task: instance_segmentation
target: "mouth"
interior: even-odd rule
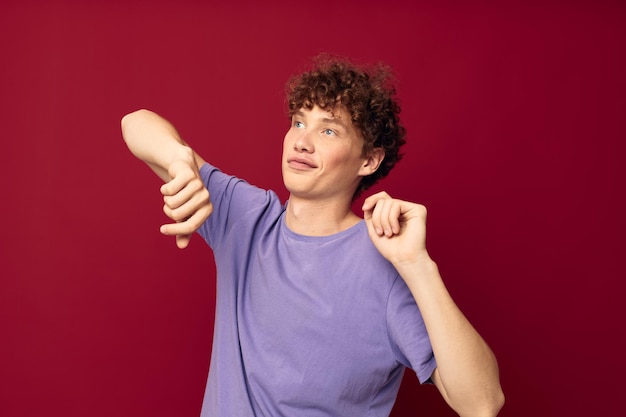
[[[295,157],[291,157],[293,158],[288,158],[287,163],[288,166],[295,169],[308,169],[317,168],[317,165],[305,158]]]

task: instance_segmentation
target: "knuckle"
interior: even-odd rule
[[[179,208],[175,208],[177,209],[171,209],[169,212],[169,217],[174,220],[178,222],[179,222],[185,219],[185,215],[184,211]]]
[[[202,219],[200,218],[196,218],[195,216],[193,217],[192,217],[187,221],[188,225],[191,230],[195,230],[199,228],[202,224]]]
[[[201,205],[209,205],[211,204],[210,200],[210,196],[206,188],[201,188],[196,195],[197,200],[198,200]]]
[[[419,204],[417,205],[418,213],[419,213],[421,217],[425,218],[427,215],[427,208],[423,205]]]

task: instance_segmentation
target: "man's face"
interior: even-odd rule
[[[284,139],[282,164],[283,180],[286,187],[292,196],[310,199],[351,198],[362,176],[371,173],[364,166],[369,158],[362,156],[363,140],[344,109],[338,106],[331,113],[316,106],[312,110],[302,109],[293,115],[291,125]]]

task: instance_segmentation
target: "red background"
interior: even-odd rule
[[[283,98],[284,80],[319,52],[328,51],[366,62],[382,60],[395,67],[409,136],[405,159],[380,187],[393,195],[423,203],[430,209],[428,244],[456,301],[497,353],[507,402],[500,416],[621,415],[624,366],[624,269],[617,257],[624,252],[624,151],[626,7],[616,2],[517,2],[469,5],[446,2],[406,4],[400,1],[339,3],[303,2],[263,5],[233,1],[211,2],[181,0],[150,2],[2,2],[0,8],[0,112],[2,151],[0,286],[0,416],[198,416],[210,355],[214,298],[214,266],[209,248],[196,236],[185,252],[157,232],[164,219],[156,176],[130,155],[120,137],[119,120],[125,113],[145,106],[166,116],[204,157],[226,170],[283,195],[279,163],[282,137],[288,126]],[[432,387],[419,387],[409,372],[392,416],[453,415]]]

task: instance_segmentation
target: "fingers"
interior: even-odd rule
[[[196,207],[192,214],[185,218],[178,219],[176,223],[165,224],[161,226],[160,230],[163,235],[173,235],[180,236],[191,235],[200,228],[213,211],[213,207],[209,199],[207,202],[198,207]],[[178,238],[176,243],[179,243]]]
[[[191,216],[200,208],[210,203],[209,194],[200,177],[191,169],[183,168],[185,169],[179,169],[172,175],[172,180],[166,183],[161,186],[161,191],[164,203],[163,210],[166,215],[173,220],[180,222],[185,220]]]
[[[172,177],[170,181],[162,185],[160,188],[162,195],[167,196],[173,196],[184,188],[188,183],[197,178],[193,170],[189,169],[179,169]]]
[[[203,183],[199,180],[193,180],[188,183],[174,195],[165,195],[163,210],[165,214],[173,220],[178,221],[184,220],[190,216],[200,207],[210,202],[209,194]]]
[[[177,247],[181,249],[185,249],[189,244],[192,235],[177,235],[176,237],[176,241]]]
[[[382,199],[389,199],[391,198],[389,194],[383,191],[371,196],[365,199],[362,208],[366,219],[369,219],[372,213],[372,209],[376,206],[377,202]]]
[[[390,237],[399,233],[401,228],[400,219],[402,212],[402,201],[393,199],[385,192],[380,192],[366,199],[363,205],[364,217],[366,220],[370,221],[375,233],[380,236],[384,235]]]
[[[363,205],[364,215],[364,219],[370,223],[373,230],[378,236],[385,236],[390,237],[400,233],[404,224],[414,218],[420,218],[425,224],[426,212],[426,208],[422,205],[392,198],[385,192],[381,192],[371,196],[365,200]]]
[[[195,180],[199,181],[201,183],[200,175],[197,167],[193,159],[189,160],[183,158],[174,160],[170,165],[168,169],[168,174],[171,180],[161,186],[161,193],[165,196],[170,196],[174,195],[187,186],[187,184]]]
[[[390,237],[400,232],[400,224],[399,220],[401,212],[400,209],[400,203],[398,200],[388,199],[379,199],[377,202],[372,215],[372,221],[374,228],[378,235],[383,235]]]
[[[164,213],[176,223],[165,224],[160,227],[161,234],[176,236],[176,244],[181,249],[187,247],[193,233],[200,227],[213,211],[209,193],[197,173],[185,166],[179,166],[177,170],[169,170],[172,180],[160,187],[164,202],[163,209]]]

